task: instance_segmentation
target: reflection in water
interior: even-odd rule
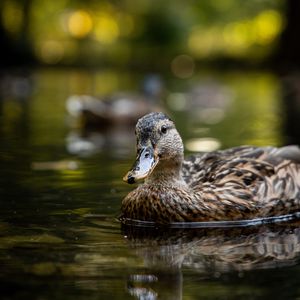
[[[259,269],[268,269],[294,265],[298,261],[300,254],[300,225],[295,223],[284,226],[273,226],[225,229],[212,229],[208,228],[196,229],[144,228],[123,226],[123,233],[127,238],[130,245],[143,260],[148,270],[146,274],[132,274],[128,280],[128,292],[140,299],[182,299],[182,269],[192,269],[204,277],[210,274],[214,276],[233,271],[241,272]]]

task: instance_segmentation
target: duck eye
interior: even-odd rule
[[[161,128],[161,131],[164,135],[167,131],[167,128],[164,124]]]

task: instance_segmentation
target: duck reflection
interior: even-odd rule
[[[124,226],[123,233],[129,244],[143,260],[146,268],[145,274],[133,274],[128,280],[128,291],[138,299],[182,299],[182,268],[195,270],[201,276],[219,276],[224,273],[231,272],[243,272],[256,269],[268,269],[293,265],[297,263],[300,254],[300,223],[294,223],[283,226],[266,226],[230,229],[230,228],[217,229],[201,228],[196,229],[144,228]]]

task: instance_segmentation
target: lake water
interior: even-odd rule
[[[122,227],[117,218],[122,198],[133,188],[122,182],[122,178],[134,159],[134,132],[132,127],[114,126],[105,130],[82,131],[80,122],[69,117],[65,107],[66,98],[74,94],[87,94],[106,95],[125,90],[137,91],[142,82],[141,75],[117,71],[105,70],[96,72],[48,69],[23,73],[15,72],[3,74],[1,84],[0,121],[0,281],[0,299],[270,299],[300,299],[300,253],[300,224],[294,223],[244,228],[219,229],[200,228],[196,229],[138,228]],[[203,72],[188,80],[164,78],[161,106],[171,114],[182,134],[188,153],[229,147],[241,144],[270,145],[281,145],[293,139],[293,135],[286,131],[288,127],[282,95],[282,83],[276,76],[266,72]]]

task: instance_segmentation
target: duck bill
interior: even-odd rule
[[[124,181],[130,184],[136,183],[136,182],[145,178],[150,175],[153,170],[158,162],[158,158],[155,154],[153,147],[149,146],[147,147],[143,147],[139,152],[135,162],[132,168],[123,178]]]

